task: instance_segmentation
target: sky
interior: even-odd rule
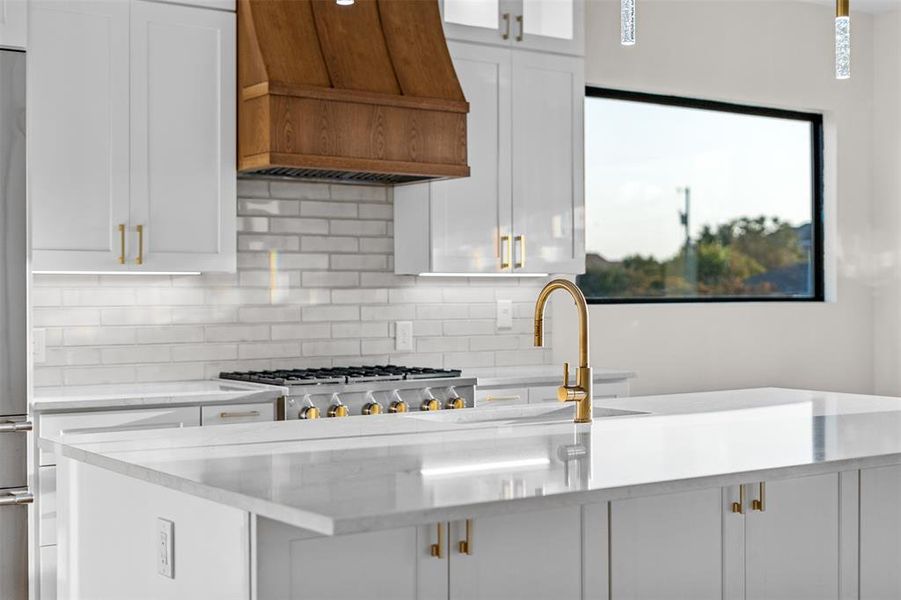
[[[678,215],[684,208],[684,195],[676,191],[681,187],[691,187],[691,233],[694,238],[706,223],[714,226],[741,216],[776,216],[795,225],[810,222],[812,199],[810,137],[812,128],[808,122],[592,97],[587,97],[585,110],[586,242],[588,252],[598,254],[611,261],[635,254],[665,259],[675,254],[684,242],[684,231]]]

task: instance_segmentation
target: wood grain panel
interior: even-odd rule
[[[340,6],[333,0],[310,0],[312,6],[321,49],[333,87],[342,89],[367,91],[388,94],[401,94],[382,31],[378,7],[376,0],[356,0],[352,6]]]
[[[379,0],[378,4],[384,36],[402,93],[406,96],[449,99],[461,101],[465,99],[453,65],[442,29],[441,18],[437,3],[418,0]]]

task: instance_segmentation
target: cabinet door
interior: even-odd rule
[[[138,1],[132,3],[131,28],[132,35],[131,200],[132,229],[143,226],[143,248],[139,234],[134,238],[138,248],[133,261],[143,254],[140,268],[153,271],[235,271],[236,228],[235,95],[235,14],[162,3]]]
[[[723,496],[720,488],[638,498],[610,503],[610,581],[611,597],[617,600],[631,599],[664,600],[673,599],[692,600],[713,599],[720,600],[723,596]]]
[[[310,533],[266,519],[259,519],[257,529],[258,599],[263,600],[357,600],[363,598],[382,598],[394,600],[446,600],[448,572],[446,549],[442,558],[431,556],[430,547],[436,540],[435,526],[405,528],[332,537],[311,537]]]
[[[579,55],[584,54],[584,0],[516,0],[514,10],[513,45],[518,48]]]
[[[27,17],[27,0],[0,0],[0,48],[15,49],[25,49],[26,45]]]
[[[765,492],[765,511],[747,510],[745,526],[746,546],[746,600],[824,600],[839,597],[839,475],[834,473],[781,481],[767,482]],[[757,498],[760,492],[757,485],[749,486],[750,498]]]
[[[860,470],[860,600],[883,600],[901,597],[901,542],[901,465]]]
[[[495,517],[473,519],[470,540],[470,554],[461,553],[457,543],[466,539],[464,522],[456,522],[451,525],[449,595],[450,600],[548,600],[577,600],[581,598],[582,580],[581,533],[581,507],[576,506]]]
[[[432,271],[448,273],[486,273],[508,271],[510,245],[509,241],[502,242],[501,238],[510,235],[511,207],[511,154],[510,109],[511,103],[510,50],[451,43],[449,47],[464,93],[471,107],[467,120],[468,140],[468,158],[471,170],[471,177],[431,183],[430,218],[432,237]]]
[[[129,191],[129,3],[73,0],[64,2],[46,1],[30,3],[30,45],[28,58],[29,130],[28,145],[33,236],[33,269],[38,270],[111,270],[127,268],[118,261],[122,253],[119,226],[128,223]]]
[[[448,39],[453,40],[469,41],[506,46],[511,45],[513,23],[512,6],[510,0],[441,0],[440,5],[445,34]]]
[[[583,146],[584,59],[525,52],[513,52],[513,201],[514,271],[526,273],[563,273],[572,274],[584,272]]]
[[[28,596],[28,556],[29,552],[27,531],[28,521],[28,510],[26,506],[14,506],[0,506],[0,597],[4,600],[26,600]],[[0,488],[0,496],[6,495],[8,490]]]

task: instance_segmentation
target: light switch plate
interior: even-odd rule
[[[40,329],[34,329],[32,333],[32,346],[33,360],[34,364],[41,364],[46,362],[46,329],[38,328]]]
[[[396,351],[413,351],[413,325],[412,321],[397,321],[395,324],[395,347]]]
[[[513,325],[512,318],[513,320],[513,313],[512,300],[497,300],[497,318],[496,316],[497,323],[496,325],[497,329],[511,329]]]
[[[159,574],[170,579],[174,579],[174,522],[162,518],[158,518],[157,553],[157,570]]]

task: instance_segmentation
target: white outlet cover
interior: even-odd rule
[[[512,300],[497,300],[497,315],[496,319],[497,321],[496,325],[497,329],[512,329],[513,325],[513,313]]]
[[[397,321],[395,324],[395,347],[396,351],[413,351],[413,325],[412,321]]]
[[[174,522],[158,517],[157,538],[156,542],[157,546],[156,554],[157,558],[157,571],[160,575],[174,580]]]

